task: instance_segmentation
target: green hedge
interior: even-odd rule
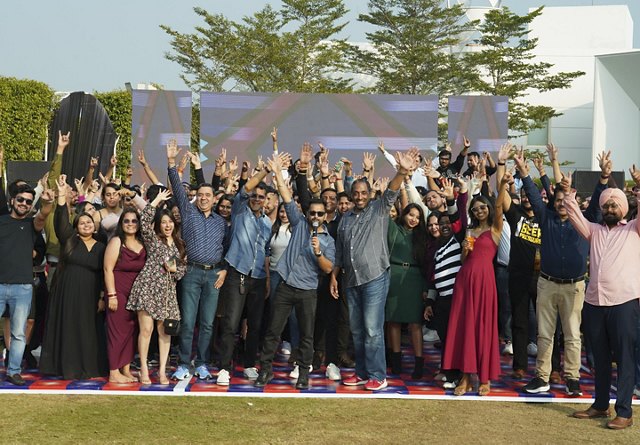
[[[32,80],[28,80],[5,77],[0,77],[0,142],[5,148],[5,160],[42,160],[44,156],[44,150],[47,138],[47,131],[55,108],[54,93],[52,89],[44,83]]]

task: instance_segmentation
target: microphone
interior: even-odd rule
[[[317,236],[318,234],[319,223],[318,221],[314,221],[312,222],[313,232],[313,236]]]

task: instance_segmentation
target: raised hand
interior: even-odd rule
[[[143,167],[143,168],[147,166],[147,162],[145,158],[144,149],[143,151],[142,149],[138,151],[138,155],[137,157],[139,162]],[[97,164],[97,158],[96,160],[96,166]]]
[[[373,168],[375,162],[376,156],[372,154],[365,152],[363,155],[363,169],[366,171],[371,171]]]
[[[281,167],[281,169],[288,169],[292,161],[292,156],[288,153],[284,152],[279,154],[278,155],[279,160]]]
[[[301,149],[300,158],[300,165],[302,169],[308,168],[310,164],[313,157],[312,148],[311,144],[309,142],[305,142],[302,147]]]
[[[183,172],[186,167],[188,162],[189,162],[190,158],[189,159],[189,154],[184,154],[181,159],[177,169],[179,172]]]
[[[201,169],[201,163],[200,159],[199,154],[195,153],[193,153],[189,151],[187,153],[194,168],[194,170],[198,170]]]
[[[509,158],[510,155],[513,148],[512,144],[511,144],[507,142],[500,147],[498,154],[498,160],[501,164],[502,163],[506,162]]]
[[[180,152],[181,151],[178,147],[177,140],[173,138],[171,138],[167,143],[166,147],[167,153],[167,158],[170,160],[175,161],[175,160]]]
[[[110,159],[110,165],[111,167],[115,167],[117,164],[118,163],[117,158],[114,154]]]
[[[47,171],[42,178],[40,178],[38,182],[39,184],[43,189],[43,190],[47,189],[47,186],[48,182],[49,172]],[[2,165],[0,158],[0,170]]]
[[[95,169],[98,165],[98,161],[99,157],[91,157],[90,160],[90,167],[91,169]],[[144,153],[143,155],[142,154],[144,160]]]
[[[233,173],[233,172],[237,171],[238,167],[238,161],[237,156],[235,157],[229,161],[228,166],[229,166],[229,170]]]
[[[381,152],[382,153],[384,154],[385,153],[385,149],[384,144],[382,140],[379,140],[378,147],[378,148]]]
[[[126,175],[129,179],[130,178],[133,176],[133,169],[130,165],[126,170]]]
[[[466,149],[470,148],[471,144],[470,140],[465,136],[463,134],[463,145],[465,149]]]
[[[598,154],[597,158],[601,172],[603,176],[610,176],[612,169],[611,152],[610,150],[607,152],[603,151]]]
[[[442,181],[442,187],[440,191],[439,192],[440,195],[449,201],[455,200],[454,199],[454,186],[453,182],[449,179],[445,177]]]
[[[58,136],[58,149],[63,150],[69,145],[70,141],[70,131],[63,135],[61,131],[59,129]]]
[[[242,172],[249,172],[251,168],[251,163],[248,161],[243,161],[242,166]]]
[[[567,172],[567,174],[562,173],[562,179],[560,183],[560,187],[566,192],[564,193],[568,193],[571,191],[572,181],[572,176],[571,172]]]
[[[46,203],[52,203],[55,198],[55,194],[54,190],[45,187],[45,188],[41,195],[41,199]],[[46,186],[46,181],[45,184]]]
[[[63,174],[61,174],[58,178],[56,184],[59,196],[61,195],[65,195],[66,194],[67,186],[66,182],[67,178],[67,175]]]
[[[395,159],[396,157],[397,164],[399,168],[405,169],[407,173],[409,173],[418,160],[419,152],[416,147],[412,147],[407,151],[403,153],[401,152],[396,152]]]
[[[324,158],[322,158],[319,163],[319,166],[322,177],[326,177],[329,176],[329,164],[328,159]]]
[[[513,171],[509,170],[506,170],[503,175],[501,179],[501,186],[505,186],[509,184],[514,180],[513,175]]]
[[[514,160],[516,164],[516,167],[520,173],[523,177],[527,176],[529,173],[529,168],[527,162],[527,161],[524,156],[524,150],[522,149],[515,152],[517,153],[514,156]]]
[[[550,162],[556,161],[558,156],[558,150],[556,146],[552,143],[548,143],[546,147],[548,155]]]
[[[630,173],[632,178],[636,184],[636,185],[640,186],[640,169],[637,169],[635,164],[633,164],[631,168],[629,170]]]
[[[79,195],[83,196],[85,193],[85,191],[83,185],[84,181],[84,177],[80,179],[74,179],[74,183],[77,191]]]
[[[544,176],[544,161],[542,156],[541,155],[537,155],[537,156],[533,158],[533,163],[536,168],[541,176]]]
[[[262,156],[258,156],[258,159],[256,167],[257,170],[261,171],[265,168],[265,164],[262,158]]]
[[[271,133],[272,140],[275,144],[277,141],[277,127],[273,127],[273,129]]]
[[[168,189],[164,189],[160,191],[159,191],[156,197],[152,203],[150,204],[156,207],[160,203],[169,200],[171,197],[171,193]]]

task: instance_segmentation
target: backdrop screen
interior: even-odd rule
[[[507,141],[508,131],[508,98],[504,96],[450,96],[448,100],[448,136],[453,148],[454,160],[463,145],[463,137],[467,137],[471,143],[471,151],[484,152],[497,152],[502,144]]]
[[[139,150],[144,150],[147,161],[162,183],[167,181],[166,174],[167,163],[166,154],[166,144],[169,139],[176,138],[180,147],[184,147],[182,153],[188,149],[190,142],[192,108],[192,96],[190,91],[140,90],[134,90],[132,94],[132,166],[134,166],[134,175],[131,183],[138,184],[145,182],[149,185],[149,181],[137,160]],[[188,165],[183,176],[188,180],[189,176]]]
[[[237,156],[239,160],[249,159],[254,164],[258,155],[269,156],[272,152],[271,132],[274,126],[278,128],[278,140],[279,150],[291,153],[294,159],[298,158],[301,145],[306,141],[315,145],[320,140],[330,151],[330,162],[334,163],[343,155],[353,161],[355,173],[361,173],[362,152],[377,152],[378,141],[382,140],[391,152],[416,146],[423,150],[435,150],[437,143],[438,96],[383,95],[327,94],[312,94],[222,93],[202,92],[200,99],[200,125],[201,151],[207,159],[202,163],[207,179],[214,170],[214,162],[222,147],[227,148],[227,158]],[[382,156],[378,156],[376,162],[376,174],[389,176],[393,171]]]

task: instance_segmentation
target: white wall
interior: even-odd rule
[[[532,94],[527,99],[530,103],[552,106],[564,115],[550,120],[549,124],[549,141],[555,143],[560,149],[560,161],[573,161],[572,168],[591,170],[597,152],[600,150],[593,139],[593,111],[595,76],[595,56],[608,53],[626,51],[632,48],[633,36],[633,22],[627,6],[579,6],[577,7],[546,7],[541,15],[532,22],[530,36],[539,39],[535,52],[537,60],[555,64],[550,72],[585,71],[585,75],[575,80],[570,89]]]

